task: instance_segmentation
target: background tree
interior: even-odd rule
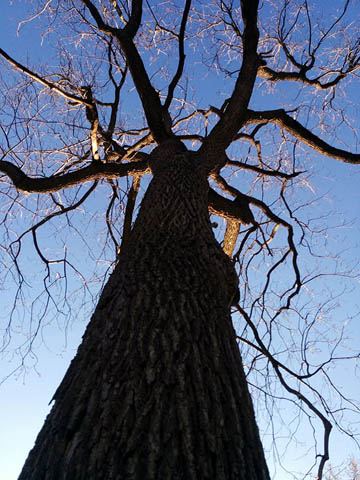
[[[54,397],[55,405],[19,478],[86,478],[170,478],[177,471],[180,478],[268,478],[242,365],[228,314],[232,305],[242,319],[238,332],[249,381],[255,391],[266,392],[267,415],[287,397],[308,417],[311,426],[317,417],[324,428],[321,443],[316,433],[317,476],[321,477],[328,454],[331,425],[350,432],[343,420],[345,410],[358,411],[358,404],[339,391],[328,374],[337,357],[344,359],[341,330],[335,340],[322,324],[339,292],[316,296],[314,281],[332,273],[351,279],[355,272],[328,263],[319,272],[313,258],[326,255],[313,238],[326,232],[313,210],[311,195],[300,191],[308,186],[315,153],[357,165],[360,155],[343,141],[356,146],[356,130],[351,126],[351,105],[342,92],[352,93],[359,65],[359,41],[349,0],[325,18],[307,2],[262,3],[243,1],[240,6],[229,2],[172,2],[160,3],[55,0],[35,3],[37,10],[28,17],[41,28],[49,45],[56,47],[56,56],[42,66],[20,63],[11,53],[0,50],[8,71],[3,74],[2,146],[4,254],[5,282],[12,273],[19,284],[16,307],[26,284],[20,252],[28,234],[45,268],[44,295],[33,304],[29,335],[23,354],[28,353],[52,302],[60,315],[71,315],[74,303],[66,288],[70,269],[88,285],[71,255],[72,240],[60,233],[65,226],[114,270],[103,291],[79,351]],[[79,212],[85,211],[93,197],[100,204],[107,229],[97,247],[81,229]],[[212,232],[208,211],[226,221],[224,236],[217,232],[220,248]],[[56,229],[58,235],[50,246],[44,242],[43,226]],[[321,375],[337,395],[329,401],[318,381]],[[14,308],[3,342],[6,349],[14,326]],[[28,228],[17,227],[19,209],[27,213]],[[326,345],[315,360],[314,345]],[[256,92],[270,93],[265,102]],[[311,307],[306,292],[315,293]],[[211,92],[203,77],[218,89]],[[63,304],[58,303],[58,293],[65,293]],[[279,383],[269,383],[275,374]]]
[[[350,459],[347,465],[341,467],[335,470],[330,466],[329,467],[326,476],[326,480],[334,480],[341,479],[358,480],[360,477],[360,471],[358,463],[355,459]]]

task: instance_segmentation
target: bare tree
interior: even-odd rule
[[[360,471],[358,463],[355,459],[350,459],[347,465],[341,467],[343,468],[334,469],[330,466],[326,474],[326,480],[348,479],[349,480],[359,480],[360,476]]]
[[[339,293],[317,300],[310,310],[304,295],[322,275],[355,276],[352,268],[321,272],[309,265],[326,253],[317,251],[313,238],[324,233],[327,220],[312,213],[311,198],[297,192],[308,186],[315,153],[357,166],[360,154],[343,144],[345,139],[356,146],[356,130],[346,114],[346,93],[356,81],[360,62],[359,26],[349,21],[353,7],[349,0],[324,19],[308,1],[279,2],[242,0],[239,6],[233,2],[131,2],[100,0],[40,0],[27,21],[36,22],[50,43],[55,36],[57,59],[37,67],[22,62],[0,48],[6,71],[2,79],[2,155],[0,167],[4,205],[4,259],[19,286],[15,306],[19,303],[26,281],[21,265],[21,248],[28,235],[44,267],[44,304],[30,317],[36,321],[25,347],[29,350],[51,303],[71,315],[73,299],[66,294],[69,270],[88,285],[71,257],[71,239],[46,249],[41,240],[42,227],[76,231],[85,246],[95,245],[76,221],[92,197],[99,203],[107,230],[94,257],[109,260],[111,274],[104,287],[77,354],[53,398],[55,403],[20,474],[20,480],[202,478],[261,480],[269,477],[248,388],[266,394],[269,411],[284,400],[291,401],[313,426],[315,419],[323,426],[321,442],[314,434],[317,477],[321,479],[329,453],[329,439],[333,424],[345,431],[341,418],[347,409],[359,413],[359,403],[346,397],[328,375],[333,362],[359,358],[342,350],[342,331],[334,338],[317,325]],[[324,377],[338,399],[332,405],[318,386],[318,377]],[[225,223],[225,232],[214,235],[209,213]],[[19,210],[28,212],[26,229],[15,226]],[[327,345],[317,360],[313,358],[312,349],[316,340]],[[219,93],[211,92],[202,87],[205,76],[219,86]],[[261,109],[259,92],[271,97],[271,109]],[[235,335],[230,316],[230,309],[242,322]],[[4,340],[4,349],[9,343],[14,308]],[[65,294],[62,306],[57,301],[59,293]],[[238,348],[246,359],[245,373]]]

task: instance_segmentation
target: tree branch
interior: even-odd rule
[[[242,36],[243,42],[243,59],[240,71],[232,94],[230,98],[222,107],[222,114],[218,122],[214,127],[199,151],[205,153],[208,159],[208,166],[210,170],[215,166],[219,164],[218,153],[225,150],[230,144],[246,119],[246,112],[251,96],[255,82],[260,60],[257,51],[259,32],[257,26],[257,18],[258,0],[241,0],[241,7],[244,26],[244,31]]]
[[[237,240],[240,230],[240,226],[241,222],[239,221],[227,220],[226,230],[225,233],[223,243],[223,250],[225,254],[232,258],[233,253],[236,245]]]
[[[251,320],[250,316],[246,312],[238,303],[235,307],[245,320],[250,327],[259,346],[262,353],[267,357],[274,369],[279,379],[281,384],[289,393],[293,395],[306,405],[322,422],[324,430],[323,449],[323,453],[319,455],[321,459],[318,468],[318,479],[322,479],[323,472],[326,461],[329,459],[329,442],[332,426],[329,420],[325,416],[304,394],[300,392],[300,389],[294,389],[287,383],[280,369],[283,368],[297,379],[310,388],[308,384],[304,382],[295,374],[289,369],[280,363],[268,350],[262,341],[256,327]]]
[[[191,0],[186,0],[185,6],[184,8],[182,20],[178,37],[179,45],[179,60],[177,70],[168,88],[168,92],[167,97],[164,104],[164,108],[167,110],[169,107],[173,98],[174,91],[181,77],[183,70],[185,61],[184,44],[185,29],[191,5]]]
[[[132,3],[132,12],[126,26],[122,29],[115,28],[108,25],[104,22],[98,10],[90,0],[80,0],[88,9],[96,23],[99,30],[111,36],[118,41],[127,61],[135,86],[140,98],[148,124],[150,130],[155,141],[159,143],[169,138],[172,134],[166,114],[161,104],[159,96],[151,83],[141,57],[133,41],[141,23],[142,13],[142,0],[134,0]]]
[[[98,149],[98,136],[99,124],[98,111],[96,106],[94,102],[93,103],[93,98],[91,86],[83,86],[82,89],[85,100],[93,106],[91,108],[86,105],[86,116],[91,126],[90,133],[91,148],[92,154],[92,159],[96,161],[100,161],[100,157]]]
[[[326,90],[337,85],[339,82],[349,74],[353,72],[360,67],[359,64],[351,68],[349,67],[345,72],[339,71],[334,79],[328,82],[321,83],[319,78],[310,79],[306,77],[305,73],[301,72],[292,72],[276,71],[266,66],[261,66],[258,70],[258,76],[274,82],[285,81],[291,81],[300,82],[308,86],[312,86],[319,90]]]
[[[233,221],[242,223],[246,225],[250,223],[247,216],[247,212],[244,212],[244,206],[242,200],[238,201],[238,198],[231,200],[224,197],[211,188],[210,187],[208,194],[209,211],[213,214],[227,219]],[[251,199],[253,197],[243,196],[247,199]],[[247,204],[247,208],[249,208],[248,205],[249,201]]]
[[[300,171],[288,174],[284,172],[276,170],[269,170],[258,167],[255,165],[249,164],[239,161],[228,159],[226,164],[230,166],[234,166],[242,169],[249,170],[253,171],[261,175],[271,176],[280,178],[291,179],[296,177],[305,172]]]
[[[91,108],[93,106],[92,103],[88,103],[85,99],[69,93],[58,87],[53,83],[46,80],[40,76],[18,62],[8,55],[4,50],[0,48],[0,55],[4,58],[17,70],[23,73],[34,80],[67,99],[77,104],[81,104]]]
[[[272,122],[287,130],[292,135],[303,143],[321,154],[341,161],[346,163],[355,164],[360,163],[360,154],[357,154],[333,147],[318,137],[296,120],[287,114],[285,110],[279,109],[280,110],[262,111],[248,111],[248,118],[245,124],[258,123],[263,123]]]
[[[22,191],[28,193],[51,193],[65,188],[69,188],[80,183],[106,178],[115,178],[128,175],[134,175],[140,173],[145,174],[151,172],[146,159],[138,162],[133,162],[122,164],[95,162],[86,167],[63,175],[40,178],[34,178],[27,175],[18,167],[7,161],[0,161],[0,171],[9,177],[18,191]]]

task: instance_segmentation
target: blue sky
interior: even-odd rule
[[[28,361],[29,368],[19,370],[8,378],[0,387],[0,450],[2,454],[0,458],[0,475],[2,480],[15,480],[42,424],[49,409],[49,402],[75,353],[91,309],[89,304],[67,323],[67,319],[54,321],[43,328],[42,333],[36,342],[33,355]],[[335,224],[339,223],[339,213],[343,214],[345,219],[352,224],[334,232],[334,238],[329,234],[328,242],[334,251],[350,250],[345,255],[345,259],[352,260],[359,257],[360,209],[359,171],[357,167],[343,164],[334,160],[312,154],[313,168],[316,173],[313,178],[313,192],[303,195],[315,196],[326,195],[316,208],[330,215],[329,221]],[[5,0],[0,21],[0,46],[24,63],[28,57],[35,63],[42,59],[52,60],[45,42],[42,47],[40,32],[33,29],[33,24],[25,24],[16,37],[17,21],[23,16],[25,3],[14,1],[12,6]],[[340,303],[332,312],[341,325],[347,317],[356,315],[360,305],[359,284],[355,281],[350,283],[353,290],[343,296]],[[16,347],[20,345],[23,333],[19,330],[19,337],[8,348],[0,363],[0,380],[19,366],[20,359],[16,352]],[[334,456],[333,463],[343,463],[352,454],[359,456],[352,444],[335,435],[332,444]],[[360,386],[354,382],[350,367],[342,365],[341,370],[335,374],[355,398]],[[40,265],[32,248],[26,242],[24,265],[29,271],[40,272]],[[283,462],[302,468],[310,460],[300,458],[295,462],[295,457],[301,457],[303,450],[289,449]],[[255,98],[255,106],[259,108],[273,108],[279,98],[269,92]],[[0,315],[1,329],[9,313],[12,290],[6,290],[0,298],[4,311]],[[360,329],[358,323],[350,327],[351,342],[356,350],[360,336]],[[206,93],[210,93],[213,80],[215,92],[219,87],[210,76],[201,88],[202,96],[206,104]],[[74,255],[85,270],[87,267],[87,258],[82,258],[81,246],[74,245]],[[96,220],[97,202],[94,198],[87,205]],[[278,470],[276,480],[287,480],[288,475]],[[41,282],[35,278],[32,289],[35,295]],[[292,84],[280,93],[284,96],[291,95]],[[44,231],[42,239],[51,238],[51,232]],[[325,291],[325,287],[320,284],[318,292]],[[100,288],[99,284],[94,286],[94,293]],[[336,289],[338,284],[336,282],[331,288]],[[29,220],[19,219],[19,223],[25,222]],[[355,120],[359,121],[359,111]],[[81,222],[80,214],[76,218]]]

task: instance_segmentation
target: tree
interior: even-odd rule
[[[331,467],[329,468],[326,476],[326,480],[336,480],[340,478],[347,478],[350,480],[358,480],[360,477],[360,473],[358,463],[355,459],[350,459],[347,465],[346,466],[342,466],[342,468],[335,472],[333,470]]]
[[[317,275],[300,272],[299,248],[312,249],[307,233],[312,227],[296,216],[286,197],[304,182],[307,174],[298,167],[297,151],[304,147],[349,164],[359,164],[360,154],[328,144],[320,131],[344,112],[338,110],[337,90],[357,77],[360,44],[354,28],[343,23],[351,7],[350,1],[321,29],[308,2],[265,3],[260,9],[257,1],[243,0],[239,8],[223,0],[212,4],[168,2],[160,5],[134,0],[130,6],[121,1],[57,0],[37,3],[38,10],[32,16],[51,37],[57,28],[65,36],[58,39],[56,67],[32,68],[21,63],[0,48],[0,54],[14,72],[17,88],[7,90],[2,129],[4,144],[0,165],[5,192],[16,205],[22,192],[47,197],[37,212],[44,216],[10,243],[8,251],[23,285],[18,256],[25,233],[31,233],[36,251],[47,269],[43,287],[52,301],[51,287],[57,280],[54,264],[76,269],[66,256],[49,260],[37,237],[41,226],[80,207],[94,192],[106,186],[112,192],[105,212],[108,234],[116,249],[116,264],[106,284],[74,360],[54,396],[55,403],[19,478],[23,480],[153,478],[269,479],[237,341],[246,342],[276,373],[282,386],[324,424],[324,439],[317,472],[321,478],[327,456],[332,414],[317,392],[321,408],[285,379],[289,375],[303,386],[319,372],[326,374],[326,366],[335,356],[334,350],[314,368],[310,363],[305,339],[303,365],[296,373],[272,352],[271,338],[285,315],[296,311],[300,319],[303,311],[296,303],[297,296]],[[310,109],[318,110],[321,121],[306,117],[309,107],[300,91],[291,108],[255,109],[251,102],[257,88],[292,82],[309,92],[319,91]],[[205,50],[202,59],[223,76],[225,98],[210,100],[219,106],[201,107],[190,89],[198,87],[187,70],[185,50],[189,48],[188,63],[196,70],[201,44]],[[245,321],[253,337],[235,334],[229,317],[232,305]],[[121,177],[132,178],[121,225],[115,209],[122,190]],[[214,236],[208,212],[227,220],[222,249]],[[266,261],[263,279],[252,278],[251,266]],[[139,187],[143,176],[151,173],[152,179],[142,199]],[[134,88],[141,103],[128,102],[122,91]],[[238,142],[248,142],[251,155],[238,150]],[[230,183],[235,172],[241,177],[240,187]],[[164,49],[171,53],[168,64],[161,63]],[[285,274],[290,283],[284,288],[278,281]],[[275,288],[278,307],[269,304]],[[248,172],[254,177],[243,193]],[[11,81],[10,74],[2,79],[4,88]],[[68,202],[64,192],[68,189],[73,193]],[[259,313],[266,330],[257,321]],[[137,201],[142,203],[136,215]]]

